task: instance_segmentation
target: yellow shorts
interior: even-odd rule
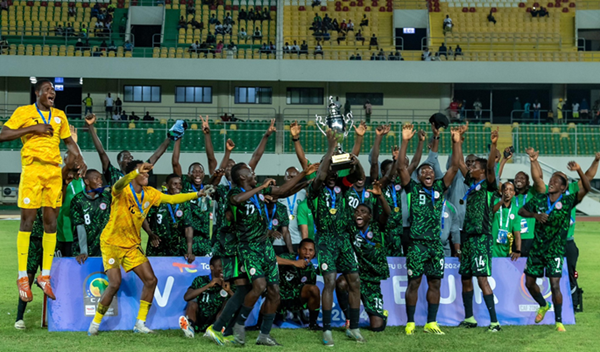
[[[62,174],[60,166],[43,162],[35,161],[33,163],[23,166],[20,181],[18,195],[18,204],[19,208],[30,209],[38,209],[42,207],[59,208],[62,206]]]
[[[148,261],[140,245],[138,246],[127,248],[121,247],[109,244],[104,241],[101,241],[101,250],[104,268],[105,271],[122,266],[125,271],[128,272],[140,265]]]

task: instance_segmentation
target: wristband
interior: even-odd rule
[[[297,142],[301,139],[298,138],[294,139],[296,138],[292,138],[293,143],[294,142]]]
[[[516,253],[521,254],[521,251],[519,250],[514,250],[513,253]]]
[[[436,140],[440,140],[440,136],[436,136],[438,137],[434,136],[433,139]]]

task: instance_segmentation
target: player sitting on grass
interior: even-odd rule
[[[23,144],[21,151],[22,170],[18,194],[18,205],[21,210],[20,226],[17,238],[18,270],[18,278],[17,283],[20,296],[25,303],[33,300],[27,272],[27,264],[31,233],[38,209],[43,208],[44,233],[42,243],[43,250],[41,274],[37,278],[37,282],[49,298],[55,299],[50,283],[50,273],[57,240],[57,218],[62,202],[62,193],[63,179],[60,166],[63,162],[59,148],[62,139],[68,148],[69,156],[66,162],[68,169],[74,169],[77,162],[81,174],[85,173],[86,167],[79,148],[71,136],[68,120],[64,112],[53,107],[56,94],[53,84],[47,80],[40,80],[35,85],[36,102],[31,105],[19,107],[2,127],[0,134],[0,142],[7,142],[20,138]]]
[[[579,165],[573,161],[568,163],[568,170],[577,172],[582,183],[582,188],[576,193],[564,194],[568,187],[568,180],[565,174],[558,172],[554,173],[550,179],[547,190],[541,176],[541,169],[537,160],[539,152],[531,151],[530,156],[532,175],[534,186],[538,193],[519,210],[519,215],[524,218],[532,218],[536,219],[535,228],[535,235],[524,272],[526,276],[526,287],[533,298],[540,306],[535,319],[535,323],[540,323],[544,318],[547,311],[554,305],[555,321],[556,329],[560,332],[566,331],[562,323],[562,304],[563,298],[560,288],[560,279],[562,275],[564,255],[571,218],[571,212],[583,199],[591,189],[591,184]],[[545,276],[550,280],[553,304],[545,300],[536,283],[536,279]]]
[[[360,270],[360,289],[362,302],[369,317],[371,330],[379,332],[386,328],[388,312],[383,307],[383,295],[381,289],[381,280],[389,279],[389,269],[387,259],[390,244],[385,231],[388,219],[392,211],[382,192],[380,183],[376,181],[373,185],[373,189],[369,191],[373,198],[378,200],[377,206],[382,210],[377,214],[373,214],[374,210],[370,205],[362,203],[357,206],[353,213],[353,221],[348,225],[347,230],[351,237],[353,247],[357,257]],[[340,276],[337,282],[336,292],[340,306],[346,314],[348,307],[348,285],[344,276]]]
[[[452,161],[450,167],[442,179],[436,181],[434,168],[428,164],[422,164],[417,170],[419,182],[414,181],[409,173],[405,163],[400,162],[400,177],[403,187],[407,193],[409,218],[412,225],[410,229],[410,243],[408,247],[406,264],[409,281],[406,296],[407,324],[405,328],[406,335],[413,335],[415,328],[414,316],[418,297],[418,289],[421,283],[423,274],[427,276],[428,284],[427,300],[428,304],[428,310],[427,323],[424,327],[424,332],[443,335],[436,321],[440,300],[440,290],[441,280],[444,275],[444,250],[440,236],[442,230],[446,205],[444,194],[452,182],[458,170],[459,163],[462,158],[462,144],[460,130],[454,127],[451,132],[452,138]],[[402,133],[402,143],[399,158],[405,159],[409,141],[414,136],[413,125],[404,125]]]
[[[234,294],[231,290],[229,284],[225,283],[223,279],[223,271],[221,257],[215,256],[210,259],[210,274],[196,277],[188,289],[183,298],[187,302],[186,315],[179,318],[179,324],[186,337],[194,339],[195,333],[203,332],[216,321],[217,317],[221,312],[227,300]]]
[[[148,186],[149,171],[154,167],[150,164],[137,160],[129,163],[126,169],[127,175],[112,186],[112,199],[110,219],[101,236],[101,248],[104,268],[108,277],[109,284],[98,304],[95,316],[88,330],[88,336],[97,335],[103,317],[109,307],[121,284],[121,265],[126,272],[133,270],[143,283],[139,313],[133,331],[141,333],[152,333],[153,331],[146,327],[145,321],[153,299],[157,281],[151,266],[142,249],[140,232],[142,224],[152,206],[157,206],[163,203],[178,204],[205,196],[204,192],[168,195]]]

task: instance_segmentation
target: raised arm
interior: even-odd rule
[[[538,161],[539,151],[536,151],[532,148],[527,148],[527,154],[529,155],[531,166],[531,174],[534,185],[534,187],[537,192],[542,194],[546,192],[546,186],[543,180],[542,175],[542,171]]]
[[[399,170],[401,182],[403,187],[406,187],[410,182],[411,178],[405,163],[403,160],[406,159],[406,155],[409,141],[414,136],[415,132],[412,124],[407,124],[402,127],[402,142],[398,158],[400,161]]]
[[[433,136],[433,139],[431,147],[431,152],[438,153],[439,147],[440,133],[439,129],[436,128],[434,123],[431,123],[431,128]]]
[[[507,162],[511,159],[513,155],[511,151],[511,147],[507,147],[504,151],[508,156],[509,157],[503,157],[500,163],[500,167],[498,173],[498,178],[500,178],[501,179],[503,171],[504,168]]]
[[[271,134],[276,131],[275,123],[275,119],[271,119],[271,123],[268,129],[263,136],[259,144],[256,149],[252,155],[251,159],[247,165],[253,170],[255,169],[265,151],[267,142]]]
[[[581,202],[587,193],[591,191],[591,185],[590,181],[581,169],[581,167],[575,161],[571,161],[570,163],[569,161],[567,168],[571,171],[576,171],[578,174],[583,187],[579,190],[577,194],[578,198],[578,201]]]
[[[93,125],[95,124],[96,118],[95,114],[88,114],[85,119],[85,122],[88,128],[89,133],[95,148],[97,150],[99,157],[101,161],[103,173],[107,170],[110,164],[110,160],[104,149],[102,144]]]
[[[497,143],[499,135],[499,127],[494,131],[492,131],[490,139],[491,139],[491,143],[490,152],[488,157],[486,169],[487,169],[487,180],[488,184],[496,184],[495,165],[495,158],[497,150]]]
[[[380,152],[380,148],[381,142],[384,136],[388,134],[390,130],[390,125],[381,125],[376,128],[376,135],[374,143],[372,149],[371,154],[370,177],[372,182],[378,179],[379,173],[379,164],[378,160]]]
[[[160,158],[166,151],[169,145],[171,140],[169,138],[165,138],[165,139],[162,143],[148,160],[150,164],[155,165],[156,163]]]
[[[303,148],[300,141],[301,126],[295,120],[290,126],[290,132],[294,147],[296,155],[301,166],[303,170],[307,168],[308,164]]]
[[[275,180],[270,178],[264,181],[262,185],[251,190],[240,193],[233,196],[230,199],[231,204],[235,206],[239,206],[247,201],[255,195],[259,193],[263,190],[275,184]]]
[[[227,168],[232,150],[234,150],[235,146],[235,144],[231,139],[227,139],[226,146],[223,158],[221,163],[220,168],[221,169],[225,170]]]
[[[307,169],[300,172],[293,178],[280,187],[272,187],[270,194],[276,197],[281,198],[286,198],[298,192],[299,190],[297,186],[303,178],[307,175],[316,171],[320,166],[319,164],[311,164]]]
[[[419,135],[419,138],[417,148],[415,153],[408,167],[408,171],[412,176],[412,174],[418,167],[422,158],[423,149],[424,147],[424,143],[427,137],[425,132],[421,130],[418,135]]]
[[[112,189],[113,193],[118,194],[122,192],[139,174],[144,172],[148,172],[154,167],[150,164],[144,162],[139,168],[134,170],[123,177],[114,184]]]
[[[181,142],[182,138],[179,138],[176,142],[175,140],[172,156],[172,166],[173,172],[181,177],[182,175],[182,169],[179,161],[180,159],[180,150]]]
[[[205,121],[200,114],[200,118],[202,121],[202,129],[204,136],[206,153],[208,162],[209,174],[213,175],[217,167],[217,161],[215,157],[213,145],[210,132],[209,121],[208,114]]]
[[[160,204],[161,203],[162,204],[166,203],[169,204],[177,204],[184,203],[188,201],[197,199],[205,195],[203,191],[197,191],[199,192],[182,193],[174,195],[165,194],[161,194]]]
[[[585,174],[589,181],[593,180],[594,179],[597,172],[600,159],[600,152],[595,154],[595,158],[588,170],[587,170]],[[579,188],[581,189],[583,186],[581,179],[579,182]]]
[[[464,178],[465,177],[466,177],[469,171],[464,161],[464,159],[463,155],[460,155],[460,162],[458,166],[460,171]],[[461,137],[461,142],[464,142],[466,135],[465,135],[468,130],[469,124],[468,120],[465,125],[461,125],[459,128],[460,133]]]
[[[374,181],[372,189],[367,191],[376,196],[378,200],[381,205],[383,211],[379,215],[377,220],[381,226],[385,228],[387,225],[388,220],[391,213],[391,209],[388,203],[383,194],[382,189],[382,184],[378,181]]]
[[[331,164],[331,159],[337,145],[337,142],[335,134],[332,130],[328,129],[326,133],[328,144],[328,149],[322,160],[320,164],[315,178],[312,187],[313,191],[319,191],[323,186],[323,184],[327,177]]]
[[[460,158],[462,158],[462,142],[459,128],[451,128],[452,144],[452,159],[451,164],[449,168],[443,178],[444,183],[446,187],[449,187],[452,183],[459,169]]]
[[[360,154],[361,149],[363,140],[367,129],[366,123],[365,121],[361,121],[358,127],[354,126],[355,132],[356,133],[354,145],[352,150],[352,154],[356,156]]]

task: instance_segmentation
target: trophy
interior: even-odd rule
[[[332,170],[336,171],[351,168],[351,161],[350,154],[343,152],[341,144],[351,130],[354,123],[352,117],[352,112],[350,112],[346,115],[340,114],[340,106],[334,101],[332,96],[329,97],[328,112],[327,117],[316,115],[316,125],[325,136],[327,130],[330,129],[335,133],[338,144],[337,145],[337,151],[332,157],[332,162],[331,166]]]

